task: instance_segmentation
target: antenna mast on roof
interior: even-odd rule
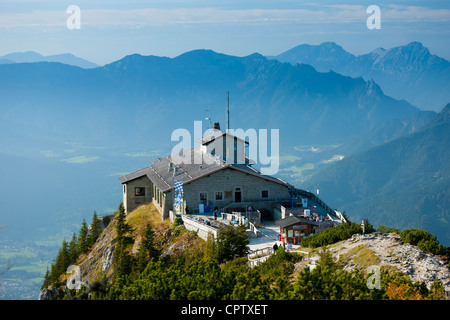
[[[227,134],[230,128],[230,124],[229,111],[229,92],[228,90],[226,94],[227,106],[226,118],[227,122],[226,130]]]
[[[209,111],[209,117],[206,118],[207,121],[208,119],[208,129],[212,128],[211,112],[211,108],[209,105],[209,108],[205,111]]]

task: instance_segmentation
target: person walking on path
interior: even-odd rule
[[[273,249],[275,253],[278,249],[278,246],[276,242],[275,243],[273,246]]]

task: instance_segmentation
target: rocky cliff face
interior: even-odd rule
[[[134,243],[131,249],[131,254],[137,254],[141,239],[147,224],[151,224],[155,233],[155,245],[161,249],[161,257],[166,260],[182,255],[193,256],[201,254],[204,243],[194,232],[183,232],[181,226],[175,226],[167,220],[162,221],[158,212],[151,203],[141,206],[127,215],[126,220],[133,230]],[[115,272],[114,263],[114,253],[116,242],[116,227],[117,221],[115,216],[107,216],[102,218],[99,224],[103,230],[88,253],[81,255],[77,260],[75,264],[79,269],[79,280],[83,286],[87,288],[85,294],[100,284],[110,281]],[[64,287],[57,288],[53,287],[47,288],[41,291],[38,300],[54,300],[63,298],[67,287],[67,283]],[[63,282],[68,280],[71,275],[67,274],[63,276]]]
[[[80,268],[81,276],[82,281],[90,284],[101,279],[102,277],[110,278],[114,272],[113,265],[113,260],[116,237],[116,220],[112,219],[110,223],[106,227],[101,234],[87,256],[81,257],[78,264]]]
[[[88,288],[97,281],[110,279],[114,273],[113,262],[116,233],[116,219],[111,216],[103,217],[99,223],[103,230],[95,243],[89,252],[79,257],[75,265],[79,267],[80,277],[81,284]],[[64,296],[66,287],[60,288],[51,287],[41,291],[37,300],[55,300]],[[70,276],[68,273],[67,278]]]

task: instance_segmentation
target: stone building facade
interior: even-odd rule
[[[135,208],[142,204],[148,203],[153,201],[153,194],[152,185],[150,179],[145,175],[138,178],[131,180],[127,183],[123,183],[123,200],[124,208],[127,210]]]
[[[263,208],[271,209],[276,202],[290,200],[290,190],[294,187],[284,181],[271,176],[263,175],[257,170],[252,167],[252,161],[246,157],[243,151],[249,143],[219,130],[215,130],[212,134],[201,139],[199,146],[174,154],[156,159],[150,166],[119,178],[123,186],[123,200],[125,211],[129,213],[140,205],[146,203],[153,202],[158,209],[163,219],[168,219],[170,210],[174,210],[181,214],[201,212],[209,212],[214,209],[223,210],[227,207],[246,207],[250,206],[256,209]],[[183,198],[180,206],[174,209],[175,189],[175,181],[181,181],[183,186]],[[179,159],[184,159],[181,164]]]

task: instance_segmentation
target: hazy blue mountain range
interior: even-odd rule
[[[31,51],[26,52],[19,52],[7,54],[3,56],[0,56],[0,64],[11,63],[36,62],[40,62],[44,61],[49,62],[57,62],[70,65],[77,66],[83,68],[95,68],[99,65],[73,55],[69,53],[53,55],[43,56],[37,52]]]
[[[341,74],[356,77],[362,76],[366,80],[373,79],[382,89],[384,93],[398,99],[403,99],[422,109],[438,111],[450,100],[450,62],[433,54],[419,42],[412,42],[406,45],[387,49],[379,48],[369,53],[357,56],[346,51],[340,46],[332,42],[328,42],[318,45],[311,45],[303,44],[286,51],[274,57],[280,61],[294,63],[303,63],[311,65],[319,71],[326,72],[332,70]]]
[[[1,58],[0,60],[0,64],[8,64],[15,63],[14,61],[6,59]]]
[[[66,65],[45,62],[30,64],[9,64],[0,66],[0,82],[3,99],[3,107],[11,125],[16,120],[32,119],[25,131],[39,129],[40,136],[45,132],[50,136],[60,132],[70,137],[82,136],[90,141],[116,142],[120,141],[126,145],[149,140],[155,133],[159,137],[151,139],[158,143],[163,135],[168,138],[175,128],[191,126],[194,120],[203,119],[206,114],[205,109],[211,105],[214,119],[225,120],[225,93],[229,89],[231,100],[231,126],[235,128],[281,128],[282,140],[290,143],[308,141],[314,143],[340,143],[365,131],[376,128],[389,120],[405,118],[419,111],[405,101],[399,101],[384,95],[376,83],[339,75],[333,72],[321,74],[308,65],[295,65],[269,60],[258,54],[242,58],[220,54],[205,50],[189,52],[172,59],[152,56],[131,55],[100,68],[82,69]],[[127,125],[135,130],[124,133],[116,129]]]
[[[206,108],[211,105],[213,120],[225,125],[225,93],[230,90],[231,128],[280,129],[280,152],[282,156],[280,175],[297,185],[306,172],[328,165],[328,153],[359,140],[361,148],[389,140],[422,125],[430,115],[405,102],[386,96],[375,82],[340,75],[334,72],[322,73],[307,65],[293,65],[266,58],[258,54],[242,57],[229,56],[208,50],[195,50],[173,58],[151,56],[131,55],[103,67],[86,69],[59,63],[46,62],[6,64],[0,65],[0,114],[1,128],[0,160],[3,176],[10,176],[9,183],[0,189],[5,196],[1,202],[6,212],[17,212],[6,216],[7,220],[19,219],[21,223],[28,223],[28,216],[45,223],[44,217],[52,216],[62,222],[63,217],[79,222],[79,215],[89,215],[96,208],[100,213],[117,206],[113,199],[121,200],[121,189],[116,177],[146,166],[158,155],[167,154],[176,143],[170,140],[172,131],[178,128],[185,128],[193,132],[193,121],[207,117]],[[34,203],[28,197],[14,191],[25,188],[33,192]],[[26,174],[35,189],[26,187],[21,179],[13,179]],[[304,165],[309,156],[313,156],[312,164]],[[371,132],[384,132],[375,139]],[[348,153],[360,150],[353,147]]]
[[[63,237],[69,239],[79,229],[82,218],[89,222],[95,209],[99,215],[112,213],[122,200],[122,190],[118,177],[146,166],[157,157],[168,154],[177,142],[171,141],[171,133],[178,128],[186,128],[193,134],[193,121],[202,120],[206,130],[207,107],[211,107],[213,120],[225,127],[226,92],[230,91],[231,128],[280,129],[280,177],[299,187],[305,187],[304,180],[312,174],[357,152],[421,130],[437,113],[421,111],[405,101],[400,101],[385,95],[376,82],[341,75],[334,72],[318,72],[309,65],[284,63],[255,54],[245,57],[230,56],[207,50],[196,50],[171,58],[133,54],[103,67],[83,68],[63,63],[48,62],[10,63],[0,65],[0,172],[4,182],[0,186],[0,225],[8,225],[0,230],[0,241],[5,255],[0,257],[0,266],[7,265],[6,256],[11,256],[15,269],[8,272],[17,288],[25,288],[24,279],[42,279],[45,272],[45,256],[54,257]],[[447,188],[444,180],[424,189],[423,199],[430,199]],[[321,197],[333,206],[338,204],[325,189],[321,189]],[[392,171],[380,172],[380,176],[391,179]],[[391,205],[402,202],[385,198],[385,205]],[[405,217],[409,212],[397,209],[397,215]],[[360,213],[347,210],[352,219]],[[29,287],[40,287],[34,280]],[[406,180],[412,189],[415,181]],[[17,248],[22,248],[26,254],[20,255]],[[2,277],[3,288],[6,280]]]
[[[372,223],[407,228],[422,228],[428,230],[437,236],[439,240],[447,245],[450,245],[450,151],[448,147],[450,143],[450,104],[449,104],[424,127],[416,132],[354,154],[326,168],[314,175],[304,183],[305,188],[319,189],[321,194],[328,199],[331,205],[347,212],[349,216],[357,219],[368,218]]]
[[[300,158],[295,161],[290,161],[287,165],[287,169],[282,169],[281,176],[285,179],[297,184],[301,185],[313,175],[332,163],[357,152],[377,145],[382,144],[407,134],[413,133],[421,129],[437,114],[431,111],[427,112],[423,111],[402,119],[395,119],[387,121],[379,127],[367,131],[351,139],[347,142],[339,145],[330,145],[312,146],[304,147],[300,150],[295,145],[290,151],[291,157],[285,156],[284,160],[294,159],[296,156]]]

